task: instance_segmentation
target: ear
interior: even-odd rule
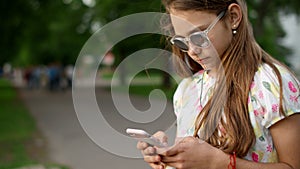
[[[240,23],[243,16],[241,15],[243,15],[241,9],[241,8],[238,4],[234,3],[233,3],[228,6],[229,19],[231,27],[232,30],[233,28],[233,30],[238,28]]]

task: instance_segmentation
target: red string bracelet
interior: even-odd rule
[[[228,165],[228,169],[236,169],[236,155],[234,151],[233,154],[230,154],[230,163]]]

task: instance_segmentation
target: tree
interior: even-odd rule
[[[142,12],[160,12],[160,1],[144,0],[135,0],[128,2],[129,1],[113,0],[99,0],[94,7],[90,10],[92,13],[94,22],[99,22],[103,25],[124,16],[131,14]],[[163,48],[163,44],[160,42],[161,36],[152,34],[144,34],[140,35],[136,35],[126,39],[117,44],[113,48],[113,52],[116,57],[115,66],[122,62],[126,57],[134,52],[147,48]],[[127,70],[123,65],[120,75],[120,82],[125,83],[125,78]]]
[[[298,17],[300,13],[300,0],[288,0],[284,1],[280,0],[263,0],[255,1],[247,0],[249,8],[249,14],[254,30],[254,34],[260,45],[268,52],[273,56],[278,59],[288,64],[286,58],[290,55],[292,51],[283,44],[280,43],[280,39],[284,38],[286,34],[280,22],[280,18],[281,14],[296,14]]]
[[[280,44],[280,39],[284,38],[285,33],[279,20],[281,12],[287,14],[295,14],[299,16],[300,12],[300,0],[289,0],[285,1],[281,0],[262,0],[256,1],[246,0],[248,4],[249,10],[249,15],[254,29],[254,33],[260,45],[273,56],[282,61],[286,62],[286,57],[290,54],[290,50],[282,44]],[[161,12],[161,1],[147,1],[136,0],[128,2],[123,1],[119,0],[102,0],[97,2],[95,8],[95,15],[99,18],[101,18],[101,22],[104,24],[120,17],[126,15],[139,12],[154,11]]]
[[[159,12],[163,11],[160,0],[156,1],[148,0],[134,0],[130,1],[116,0],[98,0],[92,1],[95,5],[87,5],[80,0],[58,0],[54,1],[48,0],[30,0],[26,1],[20,0],[2,0],[0,3],[1,15],[0,17],[2,22],[0,29],[2,36],[0,40],[0,48],[1,52],[0,65],[8,61],[13,61],[15,64],[24,65],[32,63],[47,63],[58,60],[64,63],[74,63],[80,50],[85,42],[93,32],[91,31],[96,24],[100,27],[105,24],[120,17],[133,13],[154,11]],[[249,15],[254,28],[255,35],[259,43],[263,48],[281,61],[285,61],[290,51],[282,44],[280,44],[280,40],[286,35],[279,21],[280,13],[297,14],[299,17],[300,11],[300,0],[288,0],[284,1],[280,0],[265,0],[253,1],[247,0],[249,8]],[[119,60],[118,63],[125,57],[132,52],[143,48],[154,47],[162,47],[162,44],[158,44],[160,37],[144,35],[133,37],[128,39],[114,48],[114,52]],[[148,43],[154,41],[146,38],[155,39],[156,43]]]
[[[2,52],[0,59],[0,65],[7,61],[14,62],[12,64],[24,66],[31,64],[46,64],[50,62],[57,61],[64,63],[74,63],[82,46],[90,35],[89,28],[89,23],[84,22],[85,18],[84,17],[85,12],[88,7],[83,5],[80,0],[66,1],[70,3],[65,3],[60,0],[56,1],[46,0],[31,0],[27,1],[19,0],[12,1],[8,0],[3,0],[1,3],[1,17],[2,25],[0,29],[4,36],[0,39],[0,48]]]
[[[1,25],[0,30],[2,33],[0,42],[0,46],[1,54],[0,61],[1,65],[5,62],[6,62],[12,59],[17,55],[19,48],[21,44],[20,39],[23,35],[23,31],[26,24],[26,21],[33,16],[34,12],[34,5],[30,3],[20,0],[11,1],[7,0],[4,0],[0,2],[0,10],[1,16],[0,14]]]
[[[300,11],[300,0],[290,0],[286,1],[278,0],[263,0],[255,1],[247,0],[248,5],[249,9],[249,13],[250,19],[254,29],[254,34],[259,44],[269,53],[276,58],[288,64],[286,59],[291,53],[290,49],[280,43],[280,39],[284,38],[285,33],[279,20],[280,13],[293,14],[297,14],[299,17]],[[154,11],[158,12],[162,11],[160,1],[138,0],[127,2],[120,0],[100,0],[102,1],[97,1],[97,5],[93,9],[96,17],[104,24],[120,17],[126,15],[139,12]],[[140,45],[145,43],[135,43],[134,41],[130,41],[123,44],[121,44],[115,48],[118,56],[120,56],[120,60],[125,57],[131,52],[135,50],[139,50],[141,46],[142,47],[148,47],[146,46]],[[140,39],[139,42],[140,42],[144,39]]]

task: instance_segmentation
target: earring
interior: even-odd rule
[[[233,29],[232,32],[234,35],[237,34],[236,25],[233,25]]]

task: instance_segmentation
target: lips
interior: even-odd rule
[[[208,61],[208,57],[200,59],[197,60],[197,61],[202,63],[206,61],[207,59]]]

